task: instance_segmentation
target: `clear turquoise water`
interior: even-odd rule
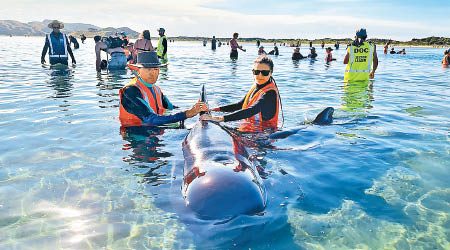
[[[118,117],[118,90],[133,76],[129,71],[97,75],[94,68],[94,43],[90,40],[74,53],[79,65],[65,69],[50,69],[39,64],[44,38],[0,37],[0,43],[18,46],[1,46],[0,54],[0,249],[186,249],[450,249],[450,213],[449,84],[450,69],[443,69],[440,64],[443,49],[407,48],[407,56],[379,54],[380,64],[374,81],[367,85],[344,85],[343,80],[343,49],[333,52],[338,62],[324,63],[324,51],[318,47],[319,60],[315,61],[304,60],[294,64],[290,59],[291,48],[280,47],[281,56],[274,58],[276,79],[282,96],[286,129],[301,126],[303,130],[288,138],[250,147],[250,151],[257,156],[268,175],[264,180],[268,193],[268,205],[263,215],[238,217],[228,222],[219,224],[188,217],[182,210],[181,184],[183,161],[181,142],[188,130],[166,129],[152,136],[129,134],[122,137]],[[252,44],[244,45],[248,50],[235,62],[230,61],[228,47],[220,47],[215,53],[197,43],[178,42],[169,44],[170,66],[161,72],[159,85],[173,103],[185,109],[197,101],[201,84],[206,84],[211,106],[233,102],[244,96],[252,81],[251,69],[257,48]],[[309,126],[301,125],[327,106],[336,108],[334,124],[329,126]],[[194,123],[193,119],[186,122],[187,126]]]

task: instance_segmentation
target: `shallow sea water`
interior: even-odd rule
[[[275,65],[274,77],[277,81],[283,103],[285,124],[283,129],[303,127],[298,133],[287,138],[249,146],[249,151],[257,156],[267,175],[263,178],[268,194],[268,203],[263,215],[241,216],[225,222],[203,221],[184,214],[181,188],[183,161],[181,142],[188,132],[184,129],[159,129],[148,135],[121,133],[118,117],[118,90],[134,76],[130,71],[96,74],[94,44],[91,38],[74,52],[78,65],[64,69],[53,69],[40,66],[40,54],[45,38],[0,37],[1,44],[18,44],[0,47],[0,249],[319,249],[450,249],[450,148],[449,83],[450,69],[440,67],[443,49],[421,48],[406,48],[407,55],[384,55],[378,50],[380,64],[374,80],[367,84],[344,84],[343,79],[345,48],[333,51],[338,61],[324,64],[325,51],[316,46],[320,59],[294,62],[290,59],[292,48],[280,47],[281,56],[273,57]],[[158,84],[171,101],[185,110],[198,99],[201,85],[205,83],[211,107],[231,103],[242,98],[252,83],[251,69],[257,50],[254,44],[244,44],[247,53],[240,52],[238,61],[230,61],[228,46],[219,47],[215,52],[197,42],[169,42],[169,66],[161,71]],[[335,121],[329,126],[304,125],[326,106],[335,107]],[[188,128],[197,118],[185,121]],[[308,48],[302,47],[301,54],[308,54]]]

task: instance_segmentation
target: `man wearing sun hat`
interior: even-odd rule
[[[334,61],[337,59],[333,58],[331,50],[332,51],[334,50],[330,47],[327,48],[326,49],[326,54],[327,54],[325,58],[326,63],[328,63],[332,61]]]
[[[72,64],[76,64],[76,62],[70,46],[67,38],[65,34],[61,33],[60,30],[64,28],[64,23],[55,20],[48,24],[48,27],[54,30],[49,34],[46,35],[45,44],[42,51],[41,59],[41,63],[44,64],[45,62],[45,56],[49,48],[49,60],[51,65],[59,63],[63,64],[68,65],[68,55],[70,55],[72,60]]]
[[[207,111],[207,105],[202,102],[197,102],[191,109],[171,115],[164,115],[165,111],[175,108],[161,90],[156,84],[158,77],[160,64],[157,53],[153,51],[151,52],[142,52],[137,55],[137,62],[130,67],[138,70],[138,76],[125,86],[119,90],[120,102],[119,118],[123,127],[142,126],[157,126],[185,120],[196,115],[201,111]]]
[[[367,82],[373,78],[378,65],[378,59],[376,51],[376,46],[371,43],[366,41],[367,37],[366,29],[362,28],[356,31],[355,39],[350,46],[348,46],[346,55],[343,63],[347,65],[344,76],[344,82],[352,82],[356,81],[361,82]]]

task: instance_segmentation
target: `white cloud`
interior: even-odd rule
[[[100,2],[83,0],[79,1],[69,1],[63,4],[58,4],[58,11],[52,12],[52,16],[47,16],[48,10],[60,1],[51,0],[38,2],[26,1],[11,3],[7,10],[0,10],[0,16],[21,21],[27,21],[47,19],[57,19],[67,22],[79,22],[90,23],[102,27],[115,26],[113,27],[127,26],[138,31],[149,29],[154,36],[158,27],[165,27],[169,36],[187,35],[192,36],[208,36],[229,37],[234,32],[239,32],[242,37],[289,38],[319,38],[328,37],[335,38],[352,37],[356,29],[363,27],[368,29],[369,37],[381,37],[406,40],[415,37],[422,37],[432,35],[444,35],[449,33],[447,27],[438,25],[428,26],[419,21],[397,21],[386,19],[363,18],[346,15],[340,15],[336,9],[325,9],[319,12],[305,15],[284,15],[280,14],[272,15],[250,15],[232,11],[202,7],[214,3],[226,3],[226,0],[193,0],[189,1],[169,0],[144,0],[126,1],[111,0]],[[320,0],[324,1],[355,1],[353,0]]]

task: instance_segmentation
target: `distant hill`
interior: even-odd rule
[[[51,31],[47,25],[53,20],[43,20],[42,22],[36,21],[26,23],[22,23],[17,21],[11,20],[0,20],[0,35],[17,35],[38,36],[42,36]],[[83,33],[88,37],[92,37],[98,34],[101,35],[109,35],[122,32],[122,31],[127,33],[128,37],[133,38],[137,38],[139,33],[127,27],[113,28],[114,27],[102,28],[91,24],[77,23],[64,23],[64,28],[62,31],[67,34],[80,35]]]
[[[100,29],[89,28],[91,29],[81,30],[76,31],[69,33],[75,37],[80,37],[83,33],[86,37],[91,38],[97,35],[103,36],[107,36],[114,35],[117,33],[125,32],[126,33],[128,37],[133,39],[138,37],[139,33],[127,27],[123,27],[117,28],[110,27],[106,28]]]

